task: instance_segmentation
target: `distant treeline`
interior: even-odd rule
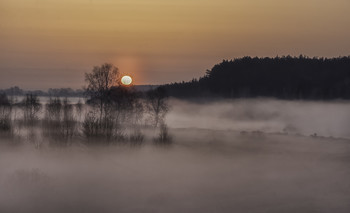
[[[0,94],[5,94],[8,96],[24,96],[28,94],[36,95],[37,96],[58,97],[82,97],[85,95],[83,89],[76,89],[76,90],[69,88],[50,88],[46,91],[38,90],[24,90],[17,86],[16,86],[5,89],[0,89]],[[158,85],[135,85],[134,88],[138,91],[142,92],[146,92],[153,89],[158,87]]]
[[[265,58],[257,58],[245,57],[228,61],[229,60],[225,60],[221,63],[214,66],[211,70],[207,70],[205,76],[188,82],[174,83],[163,86],[167,91],[170,96],[182,98],[203,97],[251,98],[256,97],[273,97],[283,99],[316,99],[320,100],[335,99],[350,99],[350,57],[326,58],[310,58],[303,56],[296,57],[284,56],[285,57]]]
[[[51,88],[46,91],[38,90],[24,90],[18,87],[19,86],[15,86],[7,89],[0,90],[0,94],[5,94],[9,96],[22,96],[27,94],[31,94],[39,96],[43,96],[60,97],[82,97],[84,94],[84,90],[80,89],[75,90],[70,88],[56,88],[58,89]]]

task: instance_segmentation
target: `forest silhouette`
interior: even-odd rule
[[[282,99],[303,99],[318,100],[341,99],[350,99],[350,57],[326,58],[309,58],[302,55],[298,57],[285,56],[272,58],[245,57],[232,60],[224,60],[219,64],[215,65],[211,70],[207,70],[206,74],[201,78],[186,82],[168,84],[163,86],[167,91],[170,96],[181,98],[216,97],[239,98],[272,97]]]

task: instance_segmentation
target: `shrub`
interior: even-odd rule
[[[154,139],[155,144],[158,145],[170,145],[172,142],[172,136],[169,134],[167,125],[165,123],[161,123],[160,127],[160,131],[158,137]]]
[[[131,134],[129,136],[129,140],[131,145],[140,145],[142,144],[144,140],[144,136],[140,130],[136,130]]]
[[[115,126],[112,117],[106,117],[102,119],[100,119],[98,114],[93,111],[89,111],[85,116],[82,127],[83,127],[83,133],[86,138],[87,138],[89,143],[97,143],[97,140],[102,139],[105,143],[109,143],[113,140],[111,139],[116,139],[119,134],[114,134],[114,130]]]

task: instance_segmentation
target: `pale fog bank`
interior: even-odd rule
[[[196,101],[189,102],[175,99],[171,99],[171,103],[172,109],[167,117],[167,121],[170,127],[175,128],[199,128],[215,130],[256,131],[260,131],[270,133],[277,133],[300,134],[308,136],[316,134],[320,136],[350,138],[350,101],[330,101],[326,102],[320,101],[286,101],[270,99],[249,99],[227,100],[219,100],[214,102]]]
[[[37,149],[29,143],[10,146],[0,142],[0,212],[8,213],[90,213],[167,212],[210,213],[214,212],[285,213],[333,212],[342,213],[350,213],[350,143],[346,129],[350,107],[348,102],[298,102],[267,100],[249,100],[223,101],[212,103],[199,103],[171,100],[172,109],[167,116],[167,120],[173,140],[172,146],[157,146],[153,144],[152,137],[153,132],[144,130],[145,142],[139,146],[120,145],[98,146],[88,146],[78,143],[64,148],[45,146]],[[321,135],[329,135],[339,138],[307,136],[314,133]]]

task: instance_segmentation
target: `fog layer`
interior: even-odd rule
[[[346,129],[348,103],[294,102],[267,100],[241,100],[229,102],[203,103],[187,103],[182,101],[172,100],[172,109],[167,119],[173,139],[173,145],[165,147],[153,146],[151,136],[147,136],[145,143],[141,146],[114,145],[101,147],[79,145],[63,148],[42,147],[38,149],[29,144],[25,145],[9,146],[0,142],[0,212],[26,213],[57,212],[85,212],[207,212],[277,212],[330,212],[345,213],[350,211],[350,144],[348,139],[312,136],[306,134],[313,133],[343,137],[348,136]]]
[[[346,101],[320,102],[322,101],[283,101],[271,99],[240,99],[236,100],[224,100],[212,102],[187,102],[179,100],[172,100],[170,105],[173,106],[167,120],[170,126],[174,128],[197,128],[221,130],[252,131],[260,131],[274,133],[282,133],[310,135],[315,134],[322,136],[343,137],[350,138],[350,102]]]

